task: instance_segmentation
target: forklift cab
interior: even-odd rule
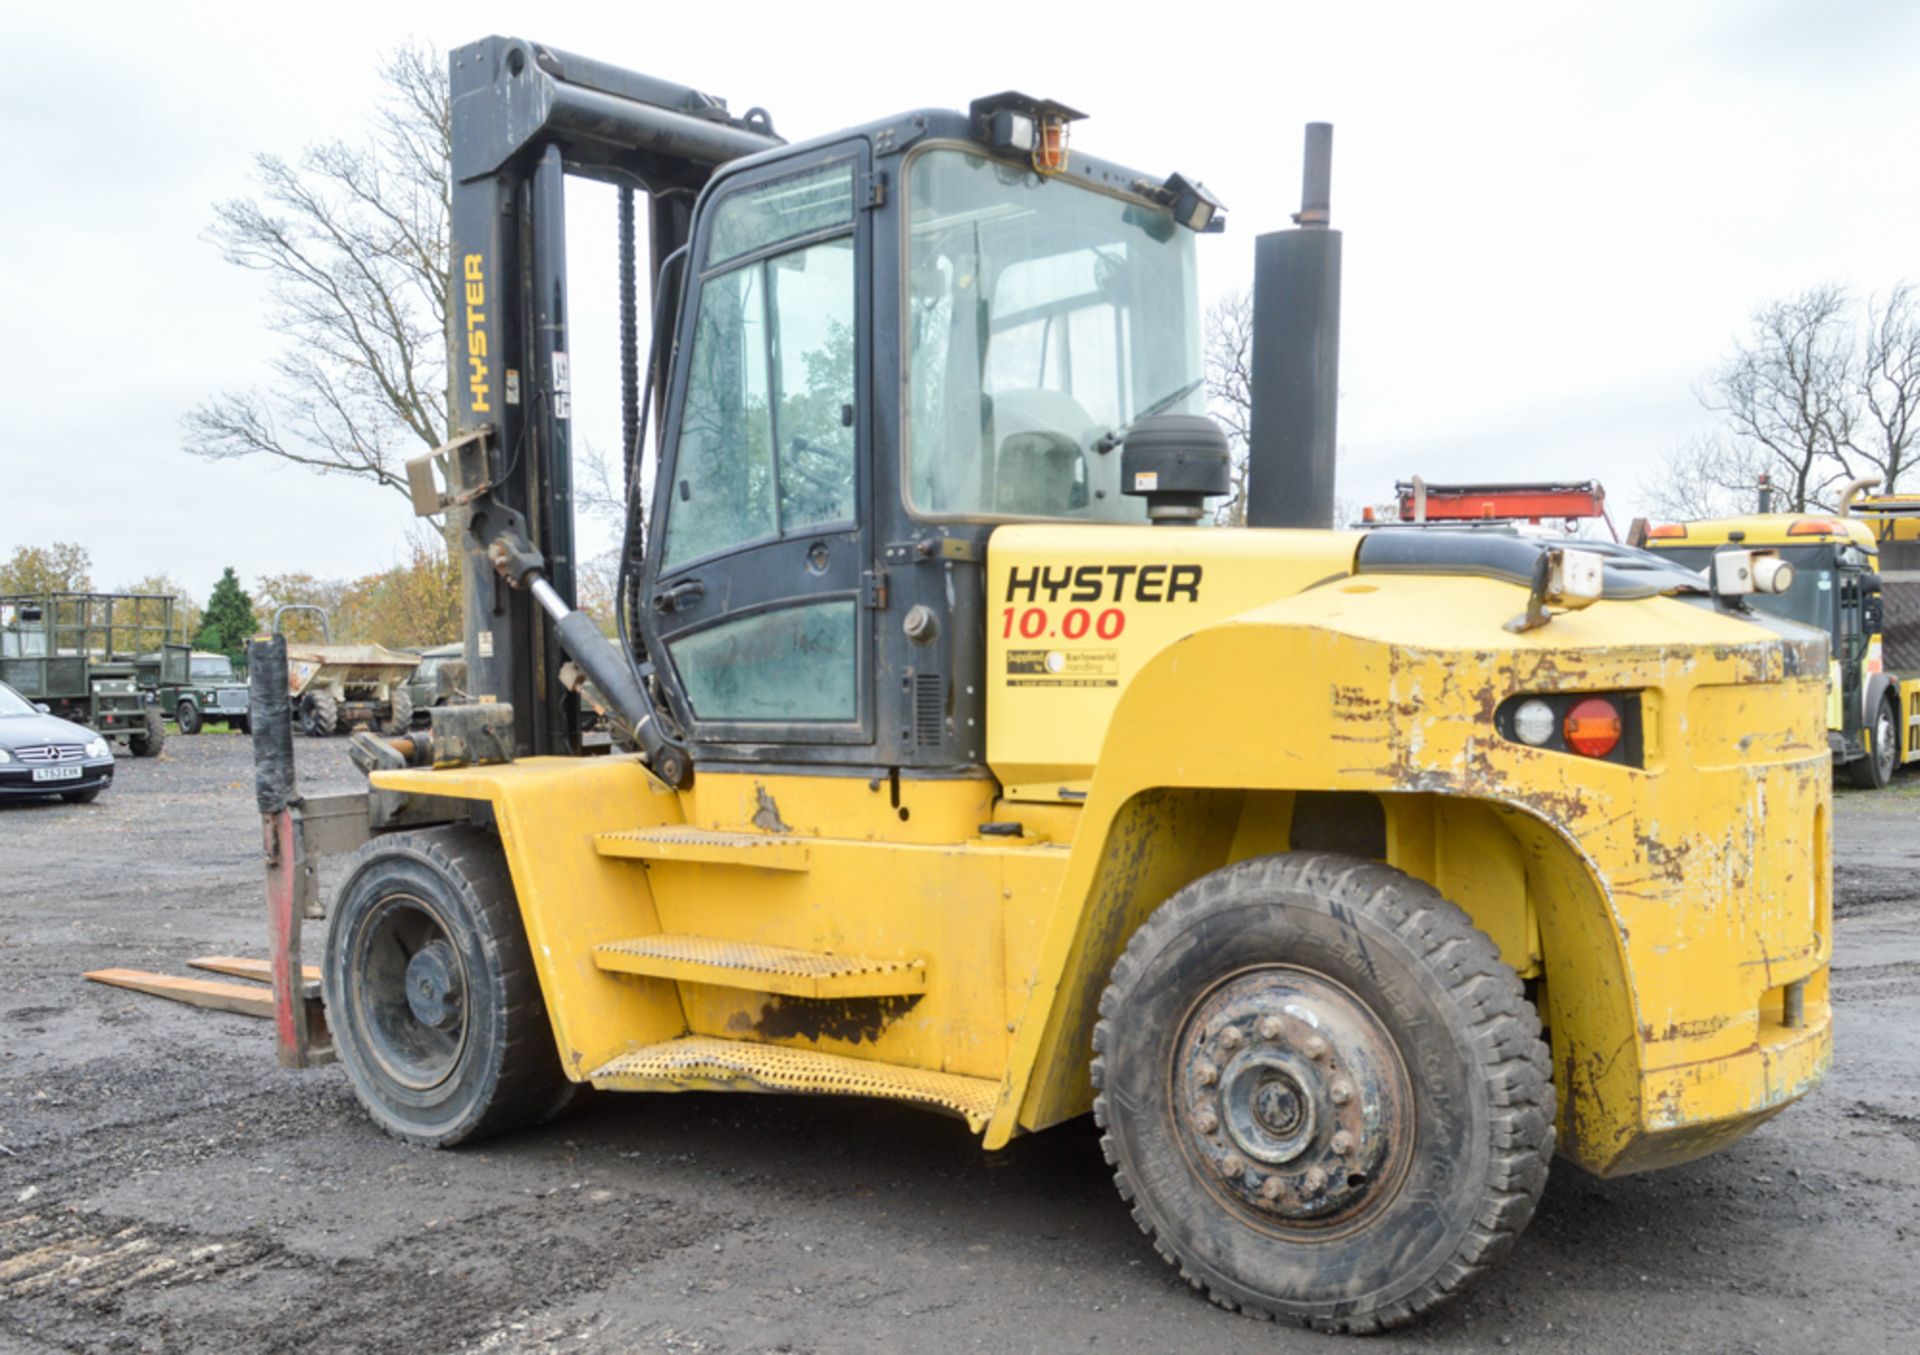
[[[924,114],[954,122],[877,170],[867,137],[755,158],[717,177],[696,211],[652,515],[641,631],[657,662],[671,712],[704,761],[790,757],[813,761],[966,766],[980,761],[977,665],[982,619],[976,588],[946,577],[981,554],[992,523],[1011,520],[1144,521],[1143,502],[1122,493],[1113,435],[1142,412],[1198,407],[1202,382],[1193,232],[1176,228],[1167,207],[1069,173],[1048,176],[988,153],[955,115]],[[932,620],[912,639],[879,622],[918,608]]]

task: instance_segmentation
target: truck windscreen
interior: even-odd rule
[[[1775,595],[1755,595],[1747,599],[1756,610],[1812,626],[1832,634],[1836,633],[1837,564],[1835,548],[1829,544],[1781,547],[1780,555],[1794,566],[1794,578],[1787,592]],[[1662,547],[1656,552],[1696,571],[1706,571],[1715,552],[1730,546]]]
[[[1205,412],[1193,232],[1177,227],[1165,208],[1037,173],[960,148],[940,146],[916,155],[908,172],[909,260],[906,313],[909,384],[907,480],[910,503],[919,513],[942,516],[1144,521],[1144,501],[1119,494],[1119,453],[1095,450],[1100,438],[1147,412]]]

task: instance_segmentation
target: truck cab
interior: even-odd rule
[[[1920,757],[1920,673],[1888,663],[1885,649],[1886,583],[1880,570],[1881,545],[1873,523],[1863,517],[1812,512],[1796,514],[1774,513],[1653,526],[1648,533],[1647,548],[1690,569],[1708,570],[1716,553],[1732,548],[1770,551],[1793,567],[1792,583],[1784,593],[1755,596],[1753,607],[1825,632],[1829,641],[1828,737],[1836,769],[1851,783],[1869,790],[1886,786],[1896,770]]]

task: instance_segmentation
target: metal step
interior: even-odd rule
[[[715,1090],[865,1096],[905,1101],[958,1114],[978,1133],[985,1128],[1001,1090],[998,1082],[786,1047],[695,1036],[648,1046],[617,1057],[590,1074],[593,1085],[602,1089],[644,1091]]]
[[[806,998],[846,998],[919,994],[926,990],[926,965],[919,959],[888,960],[819,952],[695,935],[663,934],[596,945],[592,954],[599,969]]]
[[[654,861],[733,865],[801,872],[810,870],[810,842],[803,838],[701,829],[682,825],[608,832],[595,836],[596,851],[603,856]]]

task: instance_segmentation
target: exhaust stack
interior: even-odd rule
[[[1253,402],[1249,440],[1247,525],[1258,527],[1331,528],[1334,512],[1341,234],[1329,228],[1332,124],[1311,122],[1306,128],[1302,204],[1293,229],[1259,236],[1255,243],[1251,366]]]

